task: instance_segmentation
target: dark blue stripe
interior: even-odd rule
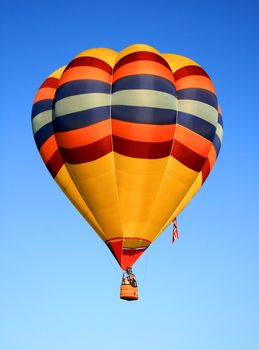
[[[32,110],[32,118],[33,118],[38,114],[42,112],[46,111],[50,109],[52,109],[53,103],[53,99],[44,99],[34,104]]]
[[[179,112],[178,113],[177,120],[177,124],[184,126],[198,134],[211,141],[213,141],[215,134],[216,130],[215,126],[196,116],[187,113]]]
[[[49,123],[45,125],[34,134],[34,138],[38,149],[42,148],[41,147],[48,138],[53,135],[54,131],[52,122]]]
[[[143,89],[154,90],[158,91],[165,92],[174,96],[176,96],[176,90],[174,85],[168,80],[157,76],[145,74],[139,74],[137,75],[133,75],[125,77],[122,78],[116,81],[112,86],[112,92],[115,92],[123,90],[136,89]]]
[[[53,122],[53,124],[55,132],[63,132],[77,129],[91,125],[104,120],[110,118],[110,106],[105,106],[103,107],[99,107],[78,112],[76,112],[60,117],[55,118]]]
[[[58,88],[56,92],[55,101],[57,101],[61,99],[66,97],[71,96],[88,93],[105,93],[109,94],[111,88],[110,84],[101,81],[95,80],[88,80],[84,79],[86,80],[77,80],[65,83]]]
[[[218,156],[221,146],[221,142],[218,136],[215,134],[215,136],[213,142],[214,147],[216,151],[217,156]]]
[[[189,89],[185,89],[177,91],[177,98],[180,99],[186,99],[199,101],[207,104],[213,107],[217,110],[218,108],[218,103],[217,98],[213,93],[209,91],[204,89],[194,88],[187,88]]]
[[[176,111],[168,109],[166,109],[147,107],[125,106],[115,105],[117,106],[112,106],[112,112],[111,114],[113,119],[117,119],[119,120],[137,123],[149,124],[164,125],[171,124],[175,124],[176,120]]]
[[[222,127],[223,129],[223,120],[221,115],[219,112],[218,117],[218,122]]]

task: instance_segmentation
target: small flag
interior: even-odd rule
[[[176,217],[173,221],[173,229],[172,244],[176,241],[174,240],[177,240],[179,237],[177,223]]]

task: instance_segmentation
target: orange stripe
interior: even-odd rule
[[[146,61],[143,60],[139,61],[126,64],[119,68],[114,74],[113,78],[113,82],[114,82],[121,78],[129,75],[142,74],[150,74],[162,77],[167,79],[173,83],[174,85],[174,78],[172,72],[167,68],[159,63],[151,61]]]
[[[176,81],[175,85],[177,90],[179,90],[187,88],[198,88],[207,89],[207,90],[216,94],[215,89],[210,79],[206,77],[191,75],[193,76],[188,76],[183,78]]]
[[[210,151],[212,143],[208,140],[199,135],[192,131],[180,125],[177,125],[176,133],[175,138],[178,141],[182,144],[196,153],[204,157],[207,157]]]
[[[41,147],[39,152],[45,164],[48,162],[48,161],[58,148],[57,143],[55,137],[55,135],[52,135]]]
[[[58,87],[67,82],[75,80],[88,79],[90,79],[102,81],[110,84],[111,82],[111,75],[104,71],[100,69],[92,67],[85,67],[79,66],[81,67],[73,67],[64,72],[59,82],[59,83]]]
[[[105,120],[92,125],[82,128],[65,132],[60,132],[56,133],[57,140],[60,147],[65,148],[71,148],[84,146],[100,140],[107,136],[111,134],[110,127],[110,119]]]
[[[54,99],[55,94],[56,90],[57,89],[51,88],[42,88],[40,89],[39,89],[37,94],[36,95],[33,103],[35,103],[41,100],[48,99]]]
[[[175,125],[155,125],[135,123],[128,122],[116,120],[112,120],[112,130],[114,135],[127,139],[136,141],[149,142],[156,142],[167,141],[172,140],[174,135]]]
[[[212,146],[208,156],[209,164],[210,164],[210,168],[211,170],[216,161],[217,155],[214,147]]]

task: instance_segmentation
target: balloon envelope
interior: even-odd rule
[[[126,48],[119,53],[105,48],[90,49],[79,54],[70,63],[51,74],[41,86],[35,98],[32,113],[32,121],[34,137],[41,156],[52,176],[71,201],[108,246],[123,269],[133,265],[138,258],[165,228],[184,208],[200,188],[209,174],[216,160],[221,144],[223,132],[222,119],[214,87],[207,73],[195,62],[183,56],[172,54],[161,54],[151,46],[138,44]]]

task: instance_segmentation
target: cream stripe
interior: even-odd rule
[[[169,109],[176,110],[176,97],[167,93],[152,90],[140,89],[136,89],[132,90],[125,90],[116,92],[112,94],[112,106],[117,105],[136,106],[151,107]]]
[[[87,94],[83,94],[72,96],[67,97],[60,100],[56,102],[55,107],[55,117],[60,117],[68,114],[98,107],[109,106],[110,104],[110,94],[98,93],[89,93]]]
[[[32,120],[32,125],[34,134],[40,129],[47,124],[52,121],[52,109],[40,113],[35,116]]]
[[[222,126],[218,123],[216,131],[216,133],[222,143],[223,134],[223,130]]]
[[[190,100],[186,100],[182,99],[184,100],[178,100],[178,108],[179,112],[182,112],[191,114],[196,116],[210,123],[216,127],[217,126],[218,118],[218,111],[213,107],[205,103],[198,101]]]

